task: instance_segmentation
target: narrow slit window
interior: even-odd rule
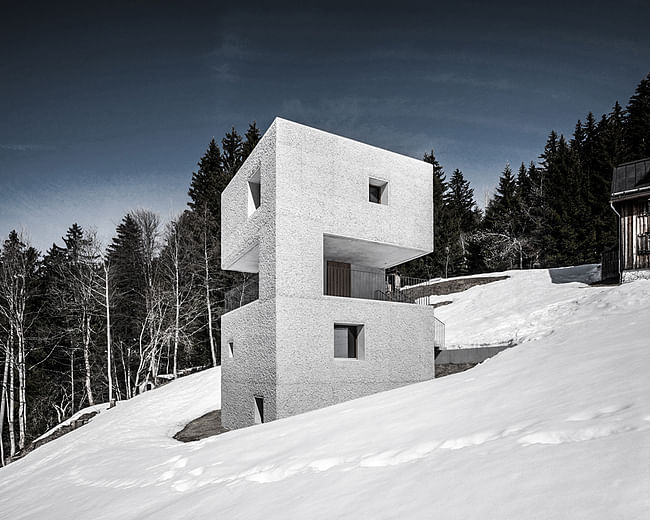
[[[255,424],[260,424],[264,422],[264,398],[261,396],[254,396],[254,420]]]
[[[248,215],[250,216],[260,207],[261,203],[261,176],[259,168],[254,175],[248,180]]]
[[[235,342],[232,341],[228,342],[228,354],[231,359],[234,355],[234,343]]]

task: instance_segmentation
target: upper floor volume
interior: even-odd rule
[[[282,119],[277,118],[222,195],[222,269],[254,273],[260,272],[260,261],[272,262],[275,268],[262,273],[261,285],[270,284],[275,295],[299,293],[304,296],[330,294],[349,295],[375,293],[374,289],[386,289],[382,273],[386,269],[433,251],[433,214],[431,165],[421,161]],[[261,298],[266,294],[262,286]]]

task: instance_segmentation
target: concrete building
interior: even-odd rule
[[[365,395],[433,378],[436,328],[440,326],[430,305],[417,305],[400,287],[399,276],[385,277],[386,269],[433,251],[432,213],[432,168],[430,164],[289,121],[277,118],[222,194],[222,269],[251,273],[251,291],[240,292],[235,308],[222,316],[222,422],[226,428],[237,428],[301,413]]]

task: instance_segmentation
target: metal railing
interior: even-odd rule
[[[363,268],[328,261],[324,294],[331,296],[338,296],[416,304],[429,304],[429,295],[427,290],[428,280],[411,277],[401,276],[396,273],[386,273],[381,269]]]
[[[243,306],[256,300],[259,298],[259,274],[252,274],[250,275],[244,275],[242,281],[224,293],[224,309],[226,313]]]
[[[434,317],[434,349],[444,349],[445,345],[445,324],[439,319]]]

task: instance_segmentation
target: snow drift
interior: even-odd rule
[[[46,445],[0,471],[0,518],[187,519],[318,518],[452,518],[575,519],[648,518],[650,479],[650,321],[649,317],[650,281],[639,281],[619,287],[590,287],[578,282],[555,284],[548,271],[511,273],[511,278],[453,295],[454,303],[439,309],[455,344],[494,344],[512,335],[521,343],[467,372],[387,392],[321,410],[187,444],[178,443],[170,437],[188,421],[219,406],[219,368],[192,375],[103,412],[88,425]]]

